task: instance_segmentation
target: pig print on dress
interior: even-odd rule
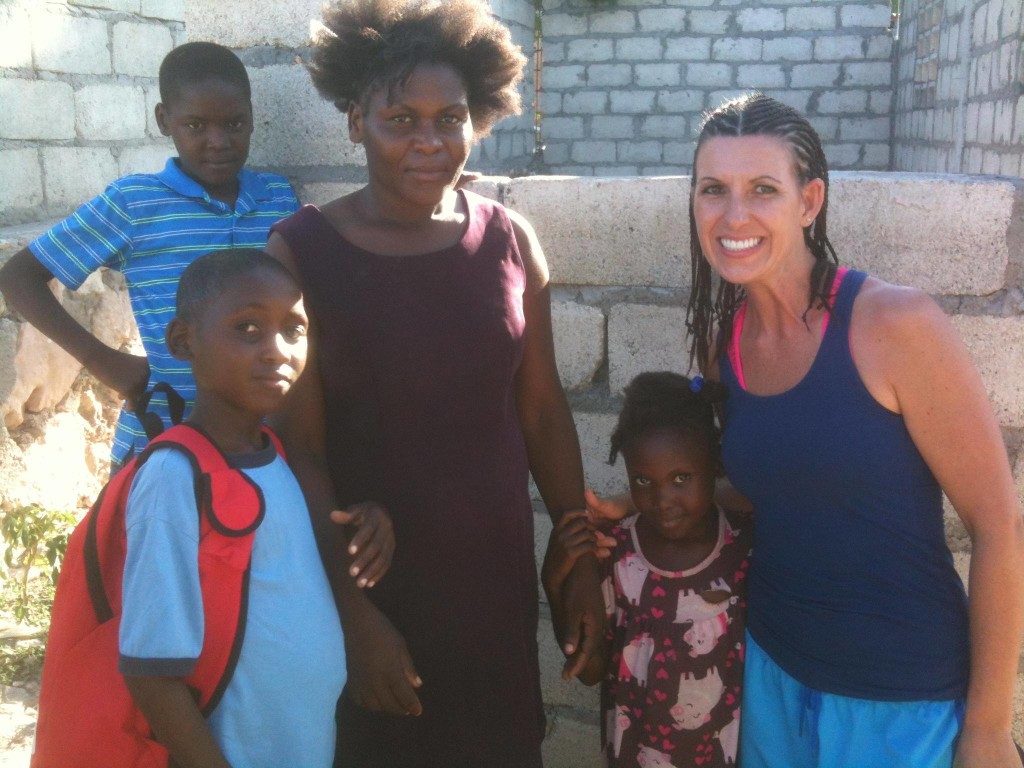
[[[739,723],[740,709],[733,710],[733,718],[729,724],[724,727],[716,734],[727,765],[734,765],[736,761],[736,756],[738,749]]]
[[[675,730],[695,730],[710,721],[710,713],[721,697],[724,691],[724,685],[716,667],[712,667],[704,678],[697,679],[688,673],[681,674],[677,703],[669,710],[675,722]]]
[[[621,592],[631,605],[638,605],[644,584],[649,572],[648,568],[636,554],[630,552],[614,564],[616,582]]]
[[[622,649],[620,668],[618,676],[620,680],[628,680],[635,677],[640,686],[646,686],[649,666],[654,650],[654,640],[648,633],[641,633]]]
[[[632,723],[628,714],[628,706],[621,705],[606,712],[606,739],[609,747],[611,747],[616,758],[620,756],[622,741],[624,733]]]
[[[682,590],[678,596],[676,617],[673,623],[692,623],[684,635],[684,640],[690,647],[689,655],[694,658],[711,652],[718,640],[725,634],[729,621],[727,610],[737,599],[734,595],[716,603],[709,603],[696,591]],[[727,586],[720,579],[711,585],[711,590],[729,591]]]
[[[640,745],[637,757],[637,764],[643,768],[677,768],[670,762],[670,756],[645,745]]]

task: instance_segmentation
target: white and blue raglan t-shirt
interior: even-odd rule
[[[344,645],[339,617],[314,538],[304,497],[289,467],[269,445],[260,452],[228,456],[232,466],[243,471],[264,491],[266,514],[254,538],[245,634],[237,666],[221,700],[206,722],[231,766],[254,768],[292,766],[331,768],[335,746],[335,708],[346,678]],[[170,448],[153,453],[134,478],[126,509],[128,548],[123,587],[123,610],[120,631],[120,670],[127,675],[186,676],[192,672],[203,642],[203,612],[198,567],[199,520],[193,489],[193,471],[186,456]]]
[[[36,258],[66,287],[76,291],[95,270],[104,267],[123,273],[133,312],[150,367],[150,387],[159,382],[169,384],[185,401],[186,418],[194,402],[195,386],[189,363],[174,359],[165,345],[165,328],[175,313],[176,292],[180,275],[189,264],[206,253],[231,248],[265,248],[272,224],[298,210],[299,202],[285,177],[242,169],[238,175],[239,193],[234,207],[210,197],[203,186],[183,172],[176,158],[170,158],[160,174],[135,174],[115,180],[104,191],[27,245]],[[113,441],[112,460],[121,466],[149,442],[142,424],[132,412],[122,409]],[[148,408],[170,427],[170,413],[164,394],[157,393]]]

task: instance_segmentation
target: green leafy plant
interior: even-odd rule
[[[47,510],[36,503],[19,507],[6,514],[0,527],[0,532],[6,545],[4,561],[10,571],[20,571],[19,580],[20,589],[13,607],[13,614],[18,621],[24,621],[30,617],[30,581],[34,569],[40,570],[51,586],[56,584],[69,537],[76,523],[75,515],[69,512]]]

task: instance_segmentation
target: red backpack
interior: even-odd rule
[[[237,664],[245,629],[250,562],[254,534],[265,514],[263,493],[246,475],[229,467],[225,456],[204,433],[190,425],[176,425],[154,439],[145,450],[110,480],[70,538],[56,591],[42,677],[35,748],[31,768],[166,768],[170,760],[166,749],[156,741],[145,719],[136,706],[118,669],[118,633],[121,616],[122,578],[126,555],[125,508],[134,474],[156,450],[178,450],[191,460],[195,478],[195,493],[200,516],[199,568],[205,625],[204,643],[194,671],[185,681],[192,690],[202,714],[207,717],[218,704]],[[282,457],[281,444],[269,429],[263,428]]]

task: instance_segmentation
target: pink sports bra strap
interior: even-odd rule
[[[732,332],[727,351],[731,366],[741,389],[746,390],[745,378],[743,372],[739,348],[741,335],[746,313],[747,303],[745,300],[734,314]],[[836,272],[831,291],[833,299],[838,292],[843,279],[848,271],[848,267],[838,267]],[[826,313],[823,320],[821,334],[823,339],[832,313]]]

